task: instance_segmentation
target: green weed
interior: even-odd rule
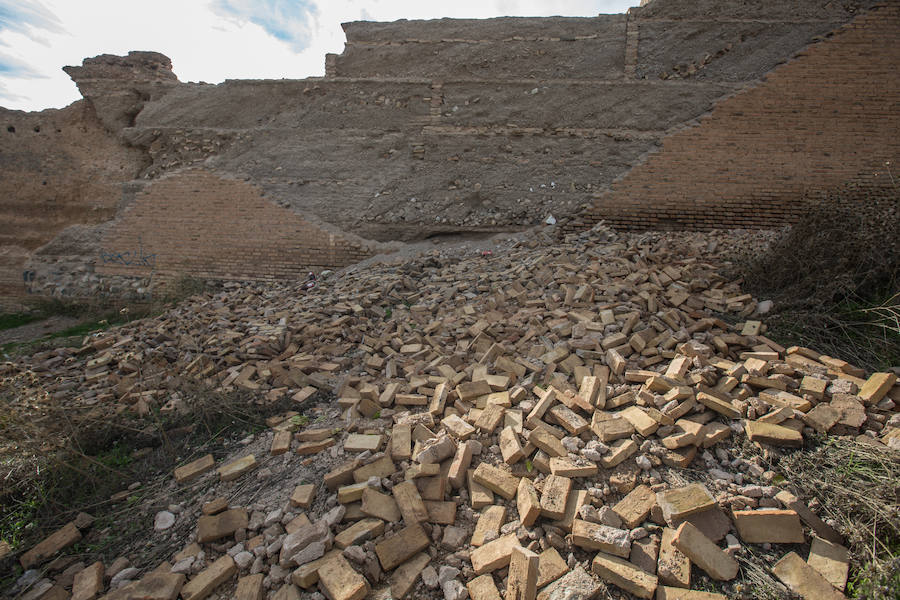
[[[131,453],[124,448],[117,445],[103,452],[96,457],[99,463],[115,469],[120,469],[129,466],[133,461]]]
[[[8,542],[13,549],[17,548],[36,526],[36,519],[40,503],[41,489],[32,497],[17,500],[0,515],[0,538]]]
[[[6,330],[21,326],[45,318],[41,315],[32,313],[9,313],[5,314],[0,314],[0,330]]]
[[[870,600],[895,600],[900,597],[900,558],[895,550],[894,558],[885,562],[869,562],[855,574],[847,583],[847,597]]]

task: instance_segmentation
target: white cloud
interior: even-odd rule
[[[44,30],[56,33],[63,31],[62,25],[56,16],[38,0],[0,0],[0,31],[9,30],[32,35],[39,30]]]
[[[213,0],[210,6],[215,13],[226,18],[233,18],[241,22],[249,22],[259,26],[275,38],[289,44],[295,51],[300,52],[308,48],[313,38],[318,11],[315,3],[304,0]]]
[[[220,82],[226,79],[300,78],[323,75],[325,53],[341,53],[345,39],[339,23],[354,20],[389,20],[451,17],[458,18],[485,18],[497,16],[583,16],[623,12],[639,0],[559,0],[551,4],[543,0],[458,0],[450,4],[403,0],[156,0],[152,3],[134,0],[0,0],[0,10],[14,2],[20,8],[31,8],[36,16],[27,25],[7,26],[0,19],[0,41],[11,64],[30,67],[29,72],[5,73],[0,67],[0,106],[24,110],[37,110],[48,107],[62,107],[81,97],[74,84],[61,70],[62,66],[80,64],[83,58],[105,53],[122,55],[131,50],[151,50],[161,52],[172,59],[174,71],[182,81]]]

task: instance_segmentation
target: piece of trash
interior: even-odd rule
[[[558,222],[552,214],[546,218],[545,223],[549,225],[554,225]]]

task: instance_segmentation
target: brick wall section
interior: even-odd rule
[[[728,227],[760,228],[782,225],[797,219],[805,204],[848,185],[867,187],[877,192],[895,186],[884,163],[890,162],[895,180],[900,173],[897,166],[900,156],[900,78],[900,6],[896,3],[874,9],[772,72],[764,81],[721,102],[698,124],[665,137],[661,149],[597,197],[594,204],[565,227],[571,232],[603,220],[623,229],[706,229]]]
[[[101,254],[96,263],[96,272],[102,275],[124,275],[145,276],[153,271],[155,280],[170,280],[182,275],[213,279],[265,280],[304,277],[307,272],[346,266],[370,256],[372,252],[363,244],[343,235],[332,233],[267,200],[256,187],[241,181],[224,178],[205,170],[193,169],[159,180],[137,196],[132,205],[125,209],[104,238]]]

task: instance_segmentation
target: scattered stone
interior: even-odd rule
[[[468,535],[464,528],[453,526],[447,526],[444,530],[441,545],[445,548],[452,550],[457,550],[463,546]]]
[[[394,498],[367,487],[363,492],[361,498],[361,510],[363,514],[383,520],[389,523],[394,523],[400,521],[402,514]]]
[[[509,563],[513,547],[520,547],[519,539],[514,533],[499,538],[487,543],[473,551],[471,554],[471,562],[476,575],[490,572],[500,568],[506,567]]]
[[[343,549],[352,545],[361,543],[366,540],[376,538],[384,533],[385,527],[385,523],[381,519],[371,518],[367,518],[358,521],[342,531],[334,538],[334,542],[337,547]],[[318,558],[318,555],[311,558]],[[324,547],[322,552],[324,555]]]
[[[774,446],[795,447],[802,447],[803,443],[802,434],[794,429],[760,421],[745,421],[745,430],[748,436],[751,441]]]
[[[577,519],[573,522],[572,533],[572,539],[574,544],[583,548],[591,550],[600,550],[619,557],[628,557],[631,551],[631,540],[628,530],[617,529],[603,525],[591,523]]]
[[[521,524],[526,527],[530,527],[534,524],[541,513],[540,501],[533,483],[527,478],[522,477],[519,481],[516,499],[517,508]]]
[[[212,454],[208,454],[181,467],[175,469],[174,474],[176,481],[180,484],[187,483],[199,477],[213,469],[215,462]]]
[[[317,392],[333,393],[338,401],[310,409],[328,422],[308,428],[294,411],[267,420],[273,432],[241,440],[242,454],[270,450],[259,462],[250,454],[221,466],[219,492],[238,503],[246,486],[229,482],[259,466],[253,484],[288,481],[295,465],[335,463],[319,471],[330,496],[316,499],[317,482],[295,486],[287,504],[283,494],[255,494],[252,506],[229,509],[225,496],[202,505],[195,543],[137,582],[138,570],[109,567],[116,593],[131,594],[156,582],[163,591],[182,587],[184,576],[200,571],[180,592],[187,599],[209,596],[287,600],[302,597],[355,600],[367,594],[417,598],[417,583],[449,599],[500,600],[531,600],[568,600],[597,597],[605,586],[582,568],[583,550],[598,551],[591,569],[605,581],[639,597],[702,599],[722,596],[689,590],[692,561],[716,580],[735,577],[740,541],[728,533],[733,523],[720,507],[729,507],[743,543],[751,544],[803,543],[801,520],[835,544],[841,537],[795,497],[770,485],[775,474],[716,445],[732,435],[775,446],[802,446],[804,433],[848,433],[874,444],[900,443],[895,376],[877,373],[868,378],[852,365],[805,349],[784,349],[761,335],[762,322],[745,320],[760,308],[692,252],[682,259],[683,240],[662,235],[640,238],[603,231],[615,244],[561,244],[535,257],[512,249],[510,259],[495,257],[475,272],[436,253],[426,267],[414,260],[367,278],[351,271],[335,282],[336,290],[282,301],[238,284],[202,305],[205,322],[185,328],[180,316],[155,324],[150,338],[139,324],[131,333],[140,343],[109,333],[110,345],[58,355],[60,369],[72,364],[83,382],[88,360],[105,369],[83,392],[101,406],[151,406],[154,396],[136,398],[126,352],[145,352],[178,335],[197,340],[188,365],[166,345],[167,377],[196,376],[227,391],[235,387],[264,394],[265,401],[305,401]],[[815,538],[808,566],[839,588],[847,585],[846,548]],[[714,484],[671,488],[668,470],[693,465],[709,473]],[[197,514],[195,505],[158,512],[153,526],[160,533]],[[211,454],[175,470],[178,483],[193,481],[215,467]],[[34,567],[71,543],[88,520],[76,523],[62,543],[31,554]],[[39,584],[43,594],[77,580],[75,570]],[[734,326],[712,313],[730,313],[744,322]],[[247,576],[219,591],[237,571]],[[396,317],[386,317],[383,301],[395,306]],[[728,538],[727,553],[716,544]]]
[[[864,404],[869,405],[877,404],[897,382],[898,378],[896,374],[892,373],[874,373],[865,382],[857,394]]]
[[[792,510],[749,510],[747,511],[734,511],[733,516],[740,538],[747,543],[759,544],[766,543],[805,543],[805,538],[798,514]]]
[[[427,509],[416,485],[413,481],[405,481],[394,486],[392,491],[394,499],[406,525],[411,526],[428,521],[429,518]]]
[[[717,506],[708,510],[692,514],[682,520],[680,519],[673,520],[672,525],[675,529],[683,522],[689,522],[702,532],[706,536],[716,543],[720,542],[733,527],[731,519]]]
[[[429,545],[429,538],[419,524],[414,524],[403,529],[393,536],[375,545],[375,551],[384,570],[391,570],[425,548]]]
[[[174,573],[165,573],[151,572],[133,585],[128,587],[128,594],[127,598],[138,598],[142,599],[151,598],[154,600],[176,600],[183,591],[185,583],[185,575]],[[189,596],[183,595],[183,599]]]
[[[231,481],[256,468],[259,465],[253,455],[248,455],[223,466],[218,469],[220,480],[224,482]]]
[[[98,561],[76,573],[72,587],[72,600],[92,600],[100,595],[104,588],[104,579],[105,569],[102,562]]]
[[[497,539],[501,526],[505,523],[506,519],[507,511],[505,507],[497,505],[491,505],[484,509],[477,520],[471,540],[471,545],[476,546],[481,546],[492,539]]]
[[[797,497],[786,490],[781,490],[774,497],[787,508],[796,512],[802,520],[814,530],[819,537],[836,544],[843,544],[843,538],[839,533],[813,513],[807,505],[801,501]]]
[[[599,551],[591,563],[592,571],[602,579],[640,598],[648,599],[652,597],[658,585],[657,577],[645,572],[624,559]]]
[[[301,598],[299,589],[291,583],[286,583],[274,594],[273,600],[300,600]]]
[[[494,582],[493,577],[489,574],[485,574],[477,577],[471,580],[467,583],[467,589],[472,600],[501,600],[499,592]]]
[[[681,588],[690,588],[690,583],[691,566],[690,559],[675,546],[673,542],[677,531],[668,527],[663,529],[656,571],[660,582],[666,585]]]
[[[80,532],[72,521],[49,536],[35,546],[20,557],[20,562],[23,568],[28,569],[41,563],[63,549],[81,540],[82,536]]]
[[[401,565],[395,570],[390,579],[390,586],[392,598],[400,600],[408,596],[414,588],[417,579],[421,573],[424,579],[424,571],[430,561],[430,557],[425,553],[419,553]]]
[[[570,570],[566,562],[555,548],[550,547],[543,551],[539,556],[537,587],[541,588],[565,575]]]
[[[445,600],[463,600],[466,598],[467,592],[462,583],[454,579],[454,580],[445,582],[441,584],[441,587]]]
[[[198,520],[198,542],[203,543],[215,541],[231,535],[240,529],[248,528],[249,518],[246,510],[242,509],[232,509],[215,515],[207,515],[201,516]]]
[[[506,600],[535,600],[537,592],[537,583],[539,568],[539,555],[532,551],[521,547],[513,547],[511,555],[508,576],[508,582],[505,596]]]
[[[315,485],[311,484],[304,484],[296,487],[291,495],[290,500],[291,506],[305,509],[310,507],[315,496]]]
[[[254,555],[250,552],[246,551],[237,552],[233,557],[238,568],[238,569],[242,571],[248,569],[252,564],[254,560]],[[174,566],[173,567],[173,572],[177,572]],[[193,559],[186,559],[189,560],[193,563]]]
[[[845,591],[849,570],[849,553],[848,548],[817,537],[813,538],[807,563],[832,585],[840,591]]]
[[[351,565],[338,553],[326,559],[318,569],[318,577],[320,585],[327,596],[333,600],[362,600],[367,594],[369,587],[365,578],[353,569]]]
[[[787,554],[772,567],[772,572],[779,579],[795,594],[806,600],[836,600],[846,598],[839,592],[817,571],[806,563],[794,551]]]
[[[696,591],[675,587],[661,586],[657,589],[656,600],[727,600],[728,596],[712,592]]]
[[[640,523],[644,521],[650,513],[652,508],[657,502],[656,494],[648,487],[644,485],[640,485],[630,492],[618,503],[612,509],[621,519],[625,526],[630,529],[637,527]]]
[[[717,546],[698,529],[689,523],[685,522],[678,528],[672,541],[673,545],[695,564],[705,571],[711,578],[722,581],[728,581],[736,577],[740,566],[736,561]]]
[[[366,451],[375,452],[379,449],[382,441],[382,435],[353,434],[349,434],[344,442],[344,450],[348,452],[362,452]]]
[[[482,462],[475,470],[472,477],[475,482],[496,493],[509,500],[516,495],[518,487],[519,479],[503,469]]]
[[[646,572],[653,575],[657,574],[657,567],[659,551],[659,543],[653,538],[647,537],[636,541],[632,535],[633,540],[631,550],[628,561],[637,566]]]
[[[564,518],[566,511],[569,495],[573,484],[572,479],[551,474],[544,480],[544,488],[540,499],[541,507],[541,515],[554,520],[560,520]]]
[[[430,589],[437,589],[440,585],[438,578],[438,574],[434,567],[429,566],[422,570],[421,576],[424,584]]]
[[[264,576],[261,572],[257,574],[251,575],[238,579],[237,587],[234,596],[234,600],[263,600],[264,596]]]
[[[154,530],[159,531],[164,531],[170,528],[174,525],[176,518],[174,514],[168,511],[160,511],[155,515],[154,522]]]
[[[692,484],[687,486],[658,492],[656,500],[662,510],[663,517],[672,526],[674,521],[683,519],[693,514],[705,511],[716,506],[715,501],[705,486],[698,484]]]
[[[228,508],[228,502],[226,498],[220,497],[202,505],[201,510],[202,514],[207,515],[212,515],[220,513]]]
[[[228,580],[236,573],[237,569],[233,559],[229,555],[224,555],[202,571],[182,588],[181,593],[183,600],[202,600],[207,597],[218,587]]]

